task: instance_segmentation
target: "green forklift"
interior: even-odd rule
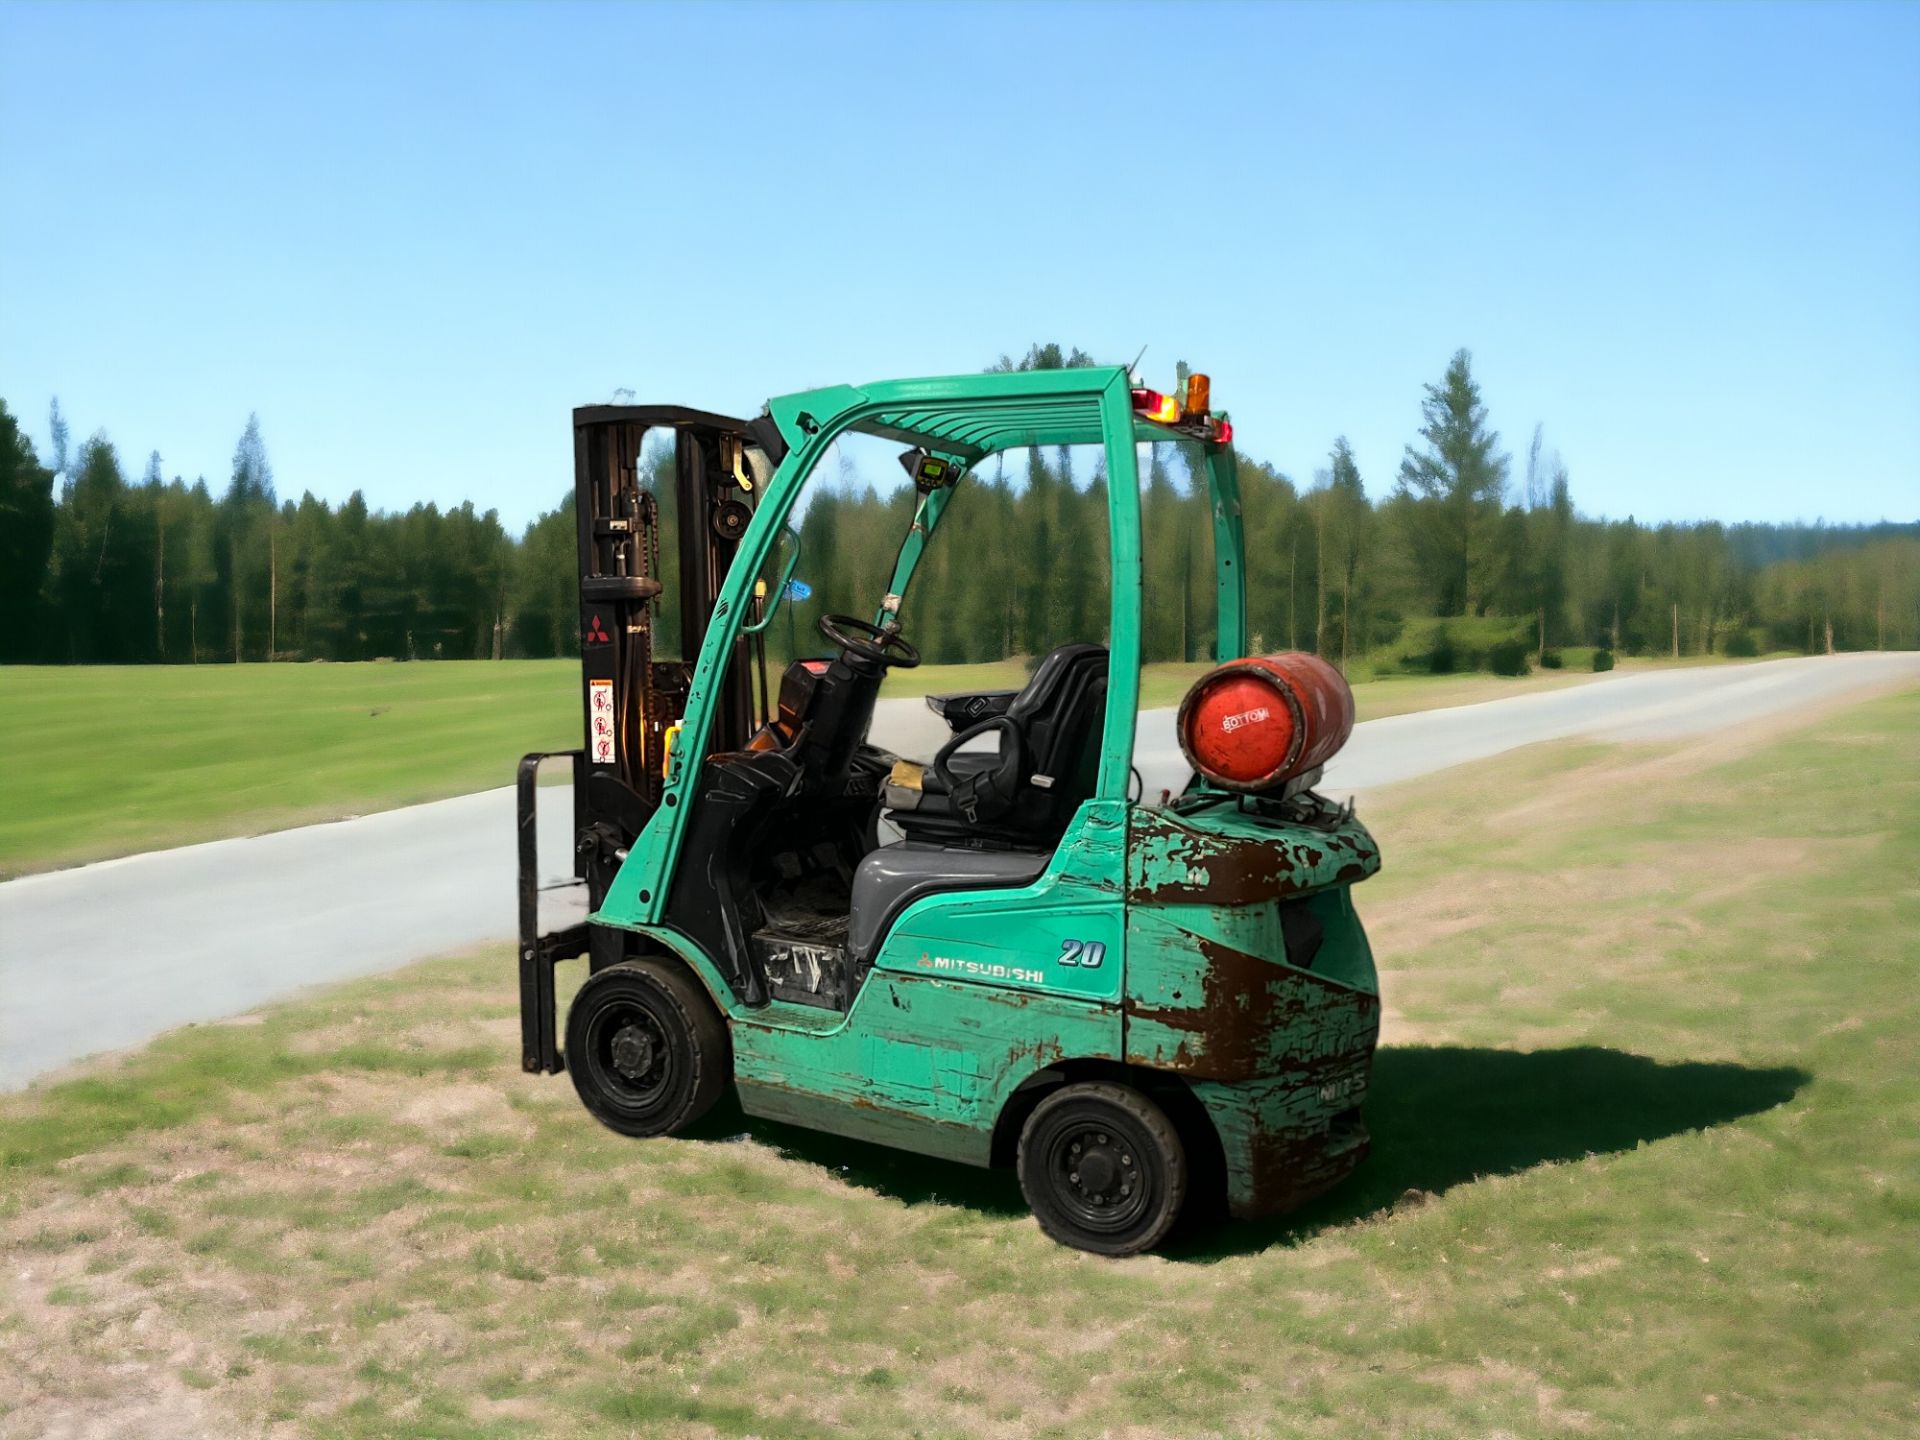
[[[520,764],[520,973],[524,1069],[568,1073],[591,1115],[635,1138],[683,1133],[731,1090],[745,1114],[978,1166],[1011,1166],[1042,1229],[1062,1243],[1113,1256],[1161,1244],[1183,1212],[1261,1216],[1296,1207],[1343,1180],[1367,1152],[1361,1109],[1380,1021],[1376,971],[1349,889],[1379,868],[1378,849],[1351,812],[1312,789],[1353,722],[1345,680],[1311,656],[1232,661],[1197,683],[1179,711],[1179,741],[1194,771],[1182,790],[1145,796],[1134,766],[1143,606],[1138,446],[1171,440],[1199,446],[1210,491],[1221,657],[1246,655],[1244,547],[1230,424],[1197,374],[1176,394],[1143,388],[1121,366],[888,381],[777,397],[752,421],[670,406],[589,406],[574,413],[585,744],[572,752],[573,884],[585,888],[585,922],[542,931],[535,801],[541,753]],[[999,452],[1033,446],[1100,446],[1107,482],[1111,611],[1106,630],[1038,656],[1021,689],[927,697],[950,736],[930,756],[902,757],[871,744],[869,732],[888,672],[915,667],[913,578],[976,467]],[[890,580],[869,618],[823,615],[821,658],[796,659],[770,684],[764,640],[781,607],[798,603],[799,504],[833,444],[850,433],[896,442],[915,497]],[[584,955],[588,970],[559,1032],[555,967]],[[669,607],[677,611],[682,660],[654,654]]]

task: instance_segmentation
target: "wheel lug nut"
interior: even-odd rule
[[[1069,1177],[1070,1183],[1078,1184],[1080,1178],[1078,1172],[1070,1172]]]

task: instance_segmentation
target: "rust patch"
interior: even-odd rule
[[[1324,1126],[1272,1132],[1256,1127],[1250,1136],[1247,1175],[1231,1197],[1231,1211],[1236,1218],[1249,1219],[1280,1214],[1299,1208],[1333,1188],[1353,1172],[1369,1151],[1370,1141],[1362,1128],[1349,1144],[1333,1145]]]
[[[1211,939],[1194,936],[1202,998],[1197,1005],[1146,1004],[1129,995],[1122,1008],[1128,1022],[1128,1061],[1224,1082],[1285,1075],[1307,1085],[1351,1066],[1356,1056],[1370,1057],[1378,1034],[1380,999]],[[1163,1046],[1150,1053],[1135,1044],[1134,1021],[1155,1023],[1181,1035],[1170,1054]]]
[[[1033,1074],[1064,1059],[1064,1050],[1056,1039],[1045,1038],[1029,1042],[1015,1042],[1007,1051],[1005,1073],[1025,1075],[1030,1067]]]
[[[1142,904],[1195,903],[1229,906],[1256,904],[1364,879],[1380,868],[1379,850],[1364,827],[1349,819],[1330,832],[1289,825],[1251,835],[1191,827],[1160,816],[1140,818],[1130,842],[1129,901]]]

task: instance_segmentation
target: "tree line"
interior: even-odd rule
[[[1384,498],[1372,503],[1350,445],[1334,439],[1325,465],[1306,483],[1240,455],[1250,623],[1257,649],[1311,648],[1344,664],[1376,655],[1404,657],[1411,621],[1507,616],[1537,654],[1576,644],[1654,656],[1920,647],[1920,524],[1645,524],[1583,516],[1575,507],[1568,468],[1537,428],[1518,467],[1493,429],[1464,349],[1422,396],[1419,427]],[[248,419],[223,488],[166,474],[157,453],[134,479],[104,432],[74,448],[56,401],[45,461],[0,401],[0,662],[57,663],[494,658],[578,653],[572,494],[513,537],[494,511],[417,505],[404,512],[371,511],[358,491],[341,504],[278,498],[259,422]],[[910,634],[934,663],[985,662],[1103,633],[1106,615],[1105,471],[1065,450],[1035,449],[989,458],[968,479],[916,580],[908,614]],[[1153,445],[1142,478],[1147,660],[1211,659],[1216,626],[1210,510],[1197,446]],[[820,477],[800,519],[801,571],[813,593],[769,632],[776,653],[817,650],[812,621],[822,612],[867,613],[884,586],[915,500],[910,487],[881,488],[843,459],[840,474]],[[1088,360],[1049,344],[999,368],[1050,368]],[[679,629],[669,599],[658,630],[667,654]],[[669,500],[664,451],[644,459]],[[675,554],[668,503],[662,557]]]

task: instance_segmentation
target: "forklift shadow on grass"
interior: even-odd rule
[[[1171,1260],[1203,1263],[1308,1240],[1325,1231],[1380,1215],[1486,1177],[1521,1173],[1539,1166],[1634,1150],[1640,1145],[1720,1125],[1787,1104],[1812,1077],[1797,1067],[1752,1067],[1729,1063],[1667,1062],[1600,1046],[1526,1052],[1459,1046],[1383,1047],[1376,1055],[1377,1098],[1366,1107],[1376,1146],[1342,1190],[1296,1213],[1230,1227],[1183,1225],[1163,1252]],[[731,1105],[692,1134],[714,1140],[744,1134],[775,1148],[791,1160],[835,1171],[848,1184],[913,1205],[939,1202],[1009,1219],[1027,1212],[1017,1181],[1009,1173],[936,1160],[792,1126],[746,1119]]]
[[[1587,1046],[1529,1052],[1477,1047],[1382,1047],[1375,1056],[1376,1096],[1366,1110],[1375,1145],[1346,1188],[1292,1214],[1199,1235],[1173,1253],[1177,1259],[1211,1260],[1304,1240],[1327,1230],[1421,1202],[1482,1178],[1521,1173],[1539,1166],[1634,1150],[1640,1145],[1715,1127],[1789,1103],[1813,1076],[1796,1066],[1754,1067],[1722,1062],[1667,1062],[1611,1048]]]

